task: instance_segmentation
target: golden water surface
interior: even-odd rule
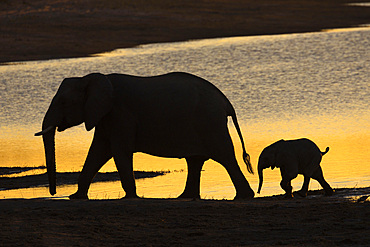
[[[45,164],[42,138],[33,135],[39,131],[43,117],[53,96],[64,78],[85,75],[92,72],[111,73],[124,73],[142,76],[156,75],[173,71],[183,71],[195,74],[212,82],[230,99],[236,110],[248,152],[255,169],[260,152],[264,147],[280,139],[295,139],[305,137],[311,139],[323,150],[329,145],[330,151],[323,157],[322,164],[325,178],[333,188],[344,187],[370,186],[370,154],[369,150],[370,96],[369,76],[370,72],[370,28],[329,32],[216,39],[174,43],[146,45],[130,49],[119,50],[107,55],[85,58],[27,62],[0,67],[0,167],[37,167]],[[178,196],[184,188],[187,173],[184,159],[164,159],[139,153],[134,155],[134,169],[148,171],[170,171],[167,175],[145,179],[137,179],[137,189],[140,196],[165,198]],[[80,171],[87,153],[93,132],[86,132],[83,125],[56,134],[57,172]],[[234,197],[235,190],[224,168],[212,161],[207,161],[203,168],[201,183],[201,198],[229,199]],[[119,182],[93,183],[89,192],[90,198],[117,198],[125,196]],[[49,197],[47,187],[0,191],[0,198],[24,198]],[[266,171],[261,196],[284,193],[279,186],[280,176],[278,169]],[[229,128],[235,144],[236,154],[241,168],[252,188],[256,191],[258,184],[258,176],[247,173],[245,165],[241,160],[240,142],[235,133],[234,125],[230,124]],[[57,187],[56,197],[64,198],[76,190],[76,185]],[[110,161],[102,168],[102,172],[115,170],[114,162]],[[302,180],[299,176],[293,183],[294,189],[299,189]],[[311,181],[310,189],[320,189],[316,181]],[[44,172],[39,170],[34,170],[22,175]]]
[[[329,145],[330,151],[323,157],[322,164],[324,175],[333,188],[343,187],[370,186],[370,168],[368,164],[370,157],[369,147],[370,132],[366,129],[357,128],[358,131],[343,133],[336,131],[336,124],[332,124],[333,131],[322,133],[315,131],[316,135],[309,132],[313,125],[303,126],[304,122],[293,122],[258,125],[260,124],[252,124],[242,126],[244,138],[246,142],[247,150],[251,156],[252,164],[256,168],[258,157],[264,147],[279,139],[294,139],[302,137],[307,137],[314,141],[322,151]],[[183,190],[186,178],[186,164],[184,159],[170,159],[156,157],[137,152],[134,156],[134,169],[146,171],[170,171],[170,173],[160,177],[144,179],[137,179],[137,188],[139,196],[162,198],[170,198],[177,197]],[[30,135],[14,136],[0,140],[0,162],[4,167],[21,166],[31,167],[45,165],[42,139],[34,137]],[[78,130],[70,130],[56,135],[57,171],[61,172],[81,170],[93,133],[85,132],[81,126]],[[230,199],[235,196],[235,191],[226,171],[222,166],[213,161],[207,161],[203,167],[201,183],[201,198]],[[102,199],[107,198],[120,198],[125,194],[121,187],[120,182],[93,183],[89,193],[90,198]],[[278,169],[273,170],[268,169],[264,171],[264,185],[260,196],[283,193],[279,186],[280,176]],[[2,198],[22,198],[49,197],[47,188],[30,188],[26,189],[4,191],[0,193]],[[230,128],[235,145],[236,153],[240,167],[254,190],[256,190],[258,183],[258,176],[249,174],[246,170],[245,164],[241,160],[241,145],[232,124]],[[58,188],[56,197],[62,197],[68,195],[76,190],[76,186],[71,185]],[[112,160],[102,167],[101,172],[115,171],[116,169]],[[296,190],[301,186],[302,176],[293,181],[293,186]],[[320,189],[320,185],[315,181],[311,180],[310,189]],[[356,127],[358,123],[352,123],[352,128]],[[36,174],[36,170],[30,173]],[[365,119],[369,119],[368,115]]]

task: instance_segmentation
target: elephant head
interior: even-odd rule
[[[265,169],[271,167],[272,171],[276,166],[277,168],[277,159],[276,161],[279,143],[283,142],[283,140],[281,140],[265,148],[261,153],[259,157],[258,165],[259,185],[257,193],[260,193],[262,187],[263,181],[263,169]]]
[[[78,78],[68,78],[63,80],[46,113],[42,125],[42,131],[35,134],[37,136],[43,135],[43,140],[45,152],[47,170],[49,182],[49,190],[51,195],[56,194],[56,173],[55,150],[55,130],[62,131],[66,129],[80,124],[84,122],[85,126],[88,131],[95,127],[103,117],[111,110],[113,103],[113,88],[111,83],[103,74],[91,74],[84,77]]]

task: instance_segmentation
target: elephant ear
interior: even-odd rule
[[[101,119],[108,113],[111,111],[113,104],[113,87],[109,79],[103,74],[96,73],[94,74],[90,74],[82,78],[85,85],[86,95],[86,99],[84,109],[84,118],[86,130],[89,131],[96,126]]]
[[[284,145],[284,141],[285,142],[282,138],[282,140],[280,140],[271,145],[271,149],[272,149],[271,151],[273,155],[273,164],[271,166],[272,171],[275,167],[279,167],[279,165],[277,161],[278,161],[278,155],[280,154],[282,145]]]
[[[277,148],[273,149],[272,154],[272,159],[271,170],[274,170],[275,167],[276,169],[277,165],[277,154],[276,149]]]

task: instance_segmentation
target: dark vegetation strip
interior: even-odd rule
[[[39,174],[26,176],[16,177],[0,177],[0,189],[13,189],[28,188],[40,186],[47,186],[48,182],[47,173],[42,173],[44,174]],[[65,172],[63,173],[57,173],[57,185],[62,185],[77,184],[78,178],[80,172]],[[106,173],[98,173],[95,177],[93,182],[98,182],[119,181],[120,179],[118,172],[110,172]],[[151,178],[163,175],[169,172],[154,172],[138,171],[134,172],[136,179],[145,178]]]

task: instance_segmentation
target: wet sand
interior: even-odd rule
[[[14,0],[0,1],[0,63],[15,61],[20,61],[74,57],[80,57],[126,47],[130,47],[142,44],[220,37],[272,34],[319,31],[325,29],[351,27],[370,23],[370,7],[349,6],[348,3],[369,2],[365,0],[277,0],[216,0],[212,1],[198,0],[179,1],[167,0],[111,0],[107,1],[99,0],[78,0],[74,1],[62,0],[34,0],[30,1]]]

